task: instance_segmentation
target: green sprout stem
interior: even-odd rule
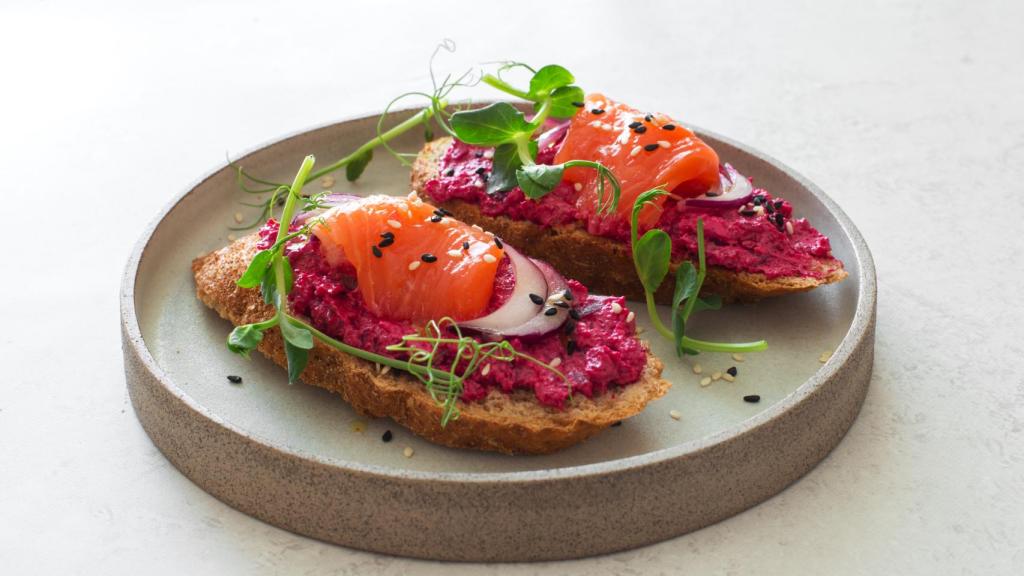
[[[482,79],[483,82],[501,91],[525,100],[533,100],[533,95],[518,89],[493,74],[485,74]]]

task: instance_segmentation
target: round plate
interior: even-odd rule
[[[386,419],[367,422],[335,395],[307,385],[288,386],[284,371],[256,354],[250,362],[230,353],[223,344],[231,326],[196,300],[189,262],[199,254],[225,245],[238,216],[255,220],[259,211],[238,204],[253,197],[239,191],[232,167],[219,168],[175,199],[144,234],[128,262],[120,296],[126,377],[136,415],[159,450],[192,481],[227,504],[272,524],[322,540],[371,551],[444,560],[509,561],[573,558],[645,545],[706,526],[770,498],[814,466],[840,441],[859,411],[872,370],[876,287],[874,269],[867,246],[847,216],[813,184],[767,156],[705,131],[697,131],[724,158],[768,190],[782,196],[831,239],[834,254],[843,260],[850,275],[846,281],[810,292],[699,315],[690,323],[695,337],[740,341],[766,337],[771,348],[738,361],[722,353],[697,356],[705,375],[737,366],[737,380],[701,387],[689,363],[673,357],[670,343],[654,337],[651,348],[664,360],[672,390],[642,413],[582,444],[553,455],[518,457],[445,448],[425,442]],[[288,183],[305,155],[313,152],[322,167],[374,136],[377,116],[367,116],[300,133],[254,151],[238,161],[253,174]],[[340,173],[331,189],[338,192],[407,194],[409,171],[380,149],[361,181],[350,185]],[[422,132],[399,138],[394,147],[413,152],[422,144]],[[640,327],[648,326],[642,306],[637,306]],[[226,381],[229,373],[244,377],[238,386]],[[743,402],[748,394],[759,394],[760,403]],[[387,429],[395,436],[388,444],[380,438]],[[826,351],[835,351],[824,365],[818,359]]]

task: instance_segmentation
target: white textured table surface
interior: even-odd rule
[[[1024,7],[1020,2],[788,2],[765,4],[589,2],[556,11],[553,2],[508,4],[447,14],[457,3],[269,5],[245,3],[94,6],[7,0],[0,9],[0,187],[4,204],[0,350],[0,571],[6,574],[368,574],[648,574],[684,572],[698,574],[1023,574],[1024,556],[1024,305],[1021,301],[1024,192]],[[153,447],[132,414],[125,391],[117,318],[117,293],[124,260],[144,226],[171,197],[232,153],[295,130],[382,106],[393,94],[424,85],[427,58],[438,39],[456,38],[460,51],[441,66],[510,58],[569,66],[585,86],[649,108],[660,108],[758,148],[795,167],[831,194],[858,224],[877,258],[879,305],[875,376],[863,412],[844,441],[820,466],[779,496],[741,515],[687,536],[630,552],[575,562],[504,566],[447,565],[379,556],[323,544],[262,524],[220,503],[184,479]]]

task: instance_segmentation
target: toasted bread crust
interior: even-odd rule
[[[531,222],[483,215],[477,205],[461,201],[449,201],[441,204],[460,220],[478,225],[496,234],[529,255],[546,261],[563,273],[580,281],[596,293],[622,295],[635,300],[644,300],[644,292],[636,274],[631,252],[627,243],[590,234],[578,223],[544,228]],[[760,273],[738,272],[715,266],[709,266],[702,293],[719,294],[725,301],[754,301],[767,297],[807,291],[822,285],[838,282],[847,277],[847,272],[835,261],[821,260],[820,277],[784,277],[771,279]],[[426,183],[437,176],[440,160],[452,141],[449,136],[426,143],[413,165],[411,180],[413,189],[429,198],[425,193]],[[673,285],[665,281],[656,294],[656,300],[663,304],[671,304]],[[671,273],[681,264],[682,260],[671,263]]]
[[[460,416],[445,427],[440,426],[442,411],[418,380],[402,371],[379,371],[373,363],[349,355],[316,341],[302,376],[303,381],[338,393],[360,413],[374,417],[388,417],[430,441],[447,446],[513,453],[540,454],[553,452],[580,442],[616,422],[637,414],[649,402],[665,394],[671,384],[661,378],[662,363],[650,353],[640,381],[592,399],[581,396],[574,397],[567,409],[560,411],[539,404],[530,391],[519,391],[510,395],[494,390],[481,402],[459,402]],[[235,283],[257,251],[258,238],[251,234],[224,248],[193,261],[192,267],[199,299],[235,325],[262,321],[273,315],[273,309],[263,302],[258,290],[240,288]],[[278,330],[267,331],[258,349],[279,365],[287,366],[282,339]]]

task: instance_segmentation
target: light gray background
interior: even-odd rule
[[[593,1],[564,6],[520,1],[487,7],[462,3],[245,3],[83,6],[53,2],[4,2],[0,11],[0,192],[3,198],[0,355],[0,564],[5,574],[271,574],[535,574],[800,574],[1021,574],[1024,570],[1024,308],[1020,302],[1024,161],[1024,6],[1019,2],[936,2],[614,3]],[[209,497],[177,473],[151,445],[126,402],[117,328],[117,289],[126,255],[145,225],[170,198],[232,153],[295,130],[382,106],[392,95],[425,84],[426,59],[438,39],[456,38],[460,51],[442,66],[511,58],[537,63],[556,61],[573,69],[582,84],[643,107],[660,108],[779,157],[820,185],[846,209],[873,248],[880,280],[876,373],[862,414],[844,441],[817,469],[779,496],[739,516],[696,533],[636,551],[583,561],[511,566],[448,565],[383,557],[322,544],[254,521]]]

